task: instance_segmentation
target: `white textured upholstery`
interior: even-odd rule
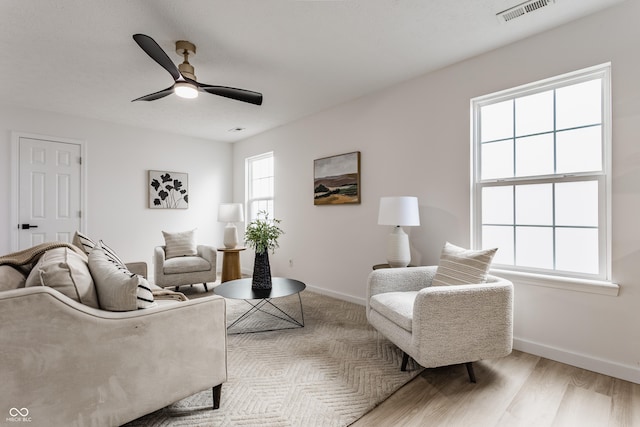
[[[390,292],[378,294],[371,297],[370,302],[371,308],[379,313],[407,331],[411,332],[412,328],[413,310],[417,292],[415,291],[407,291],[405,292]]]
[[[186,256],[184,257],[166,259],[163,270],[165,275],[169,274],[192,273],[190,272],[211,271],[211,266],[210,262],[203,258],[194,256]]]
[[[512,351],[513,333],[513,285],[510,281],[489,275],[486,283],[446,286],[431,286],[437,266],[407,268],[381,269],[373,271],[368,277],[367,317],[371,325],[423,367],[433,367],[472,362],[483,359],[507,356]],[[413,310],[411,320],[405,311],[412,304]]]
[[[188,285],[199,283],[210,283],[215,282],[217,278],[216,267],[217,255],[216,248],[206,245],[197,245],[197,256],[185,256],[166,259],[165,250],[165,246],[159,246],[154,249],[154,277],[156,286],[165,287]]]

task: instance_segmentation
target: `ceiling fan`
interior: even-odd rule
[[[136,42],[150,57],[171,74],[174,80],[174,84],[167,88],[157,92],[143,96],[132,101],[151,101],[159,99],[174,93],[180,97],[189,98],[194,98],[198,96],[198,92],[205,92],[261,106],[263,98],[261,93],[253,91],[223,86],[217,86],[205,84],[197,82],[194,72],[194,68],[188,61],[189,54],[195,54],[195,45],[187,41],[176,41],[176,53],[184,57],[184,62],[176,66],[158,44],[149,36],[142,34],[136,34],[132,36]]]

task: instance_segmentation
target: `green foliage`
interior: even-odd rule
[[[263,253],[268,250],[275,251],[275,248],[279,247],[278,243],[278,239],[284,232],[279,226],[281,220],[275,219],[270,220],[266,211],[260,211],[257,218],[248,224],[245,233],[245,243],[259,254]],[[264,219],[259,218],[264,215]]]
[[[340,194],[343,194],[347,196],[357,196],[358,190],[357,185],[349,185],[351,186],[343,187],[340,190]]]

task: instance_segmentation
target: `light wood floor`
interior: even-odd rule
[[[428,369],[402,388],[379,406],[352,425],[354,427],[395,426],[498,427],[517,427],[521,426],[542,427],[605,427],[640,426],[640,385],[599,374],[525,353],[514,351],[510,356],[500,359],[480,361],[473,364],[478,383],[470,384],[464,365],[432,369]]]

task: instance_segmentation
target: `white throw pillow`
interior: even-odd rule
[[[470,250],[459,247],[446,242],[441,254],[440,260],[432,284],[435,286],[468,284],[485,283],[487,279],[487,274],[491,264],[492,259],[498,248],[479,250]]]
[[[165,242],[165,259],[183,256],[193,256],[197,255],[197,247],[195,239],[195,230],[180,232],[168,232],[162,231]]]
[[[40,258],[27,278],[25,285],[26,287],[35,286],[48,286],[81,303],[94,308],[98,308],[98,298],[92,277],[87,264],[86,258],[84,254],[80,254],[67,247],[61,247],[46,251]]]
[[[93,276],[101,308],[110,311],[129,311],[156,306],[150,286],[146,279],[129,271],[121,264],[115,261],[100,243],[89,253],[89,268]]]

